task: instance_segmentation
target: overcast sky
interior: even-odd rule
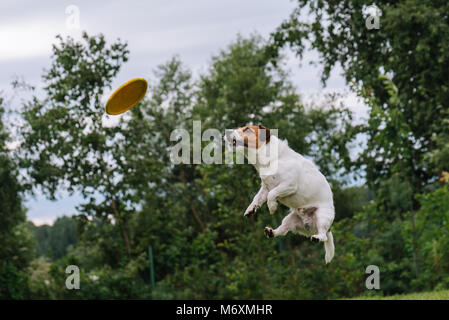
[[[103,33],[110,42],[118,38],[128,41],[131,59],[123,66],[114,83],[113,88],[135,77],[150,77],[154,68],[176,54],[197,74],[205,70],[213,56],[235,39],[238,33],[244,36],[256,32],[266,37],[291,13],[295,3],[289,0],[200,0],[94,1],[47,1],[1,0],[0,5],[0,89],[7,97],[12,95],[10,83],[16,77],[22,77],[29,83],[38,87],[41,83],[40,77],[44,68],[49,68],[51,48],[57,34],[79,38],[82,30],[86,30],[90,34]],[[27,199],[28,218],[37,224],[50,223],[58,216],[75,214],[75,204],[80,203],[81,197],[77,196],[69,197],[62,193],[57,201],[51,202],[40,196],[34,199]],[[305,56],[300,68],[298,59],[291,54],[287,60],[287,67],[291,72],[291,77],[299,92],[308,97],[317,96],[323,93],[319,79],[319,68],[311,67],[308,62],[317,58],[313,52]],[[338,69],[333,72],[325,91],[348,92],[347,87]],[[346,104],[360,115],[364,115],[366,108],[352,94],[345,99]],[[73,28],[70,18],[71,14],[65,12],[72,4],[79,10],[79,19],[80,29]],[[20,97],[13,100],[12,106],[18,105]]]

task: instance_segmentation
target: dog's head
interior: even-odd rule
[[[257,149],[264,144],[269,143],[270,139],[270,130],[264,126],[261,125],[257,126],[252,125],[248,126],[241,127],[232,131],[228,131],[226,134],[226,138],[231,145],[236,147],[236,148],[240,147],[252,149]]]

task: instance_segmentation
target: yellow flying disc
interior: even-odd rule
[[[148,88],[148,84],[146,80],[142,78],[135,78],[125,83],[118,88],[111,96],[108,100],[105,108],[107,113],[111,115],[117,115],[125,112],[129,110],[135,106],[139,101],[143,99]]]

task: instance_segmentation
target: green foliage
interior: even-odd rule
[[[362,10],[366,1],[338,2],[300,1],[292,16],[272,36],[270,44],[257,36],[237,39],[213,58],[208,68],[195,80],[177,56],[158,67],[151,79],[147,98],[113,123],[104,113],[101,98],[128,57],[127,45],[119,40],[108,47],[102,35],[91,37],[84,33],[82,42],[59,38],[59,44],[54,46],[51,67],[44,73],[45,97],[33,99],[24,106],[20,164],[26,171],[25,188],[41,188],[52,199],[60,188],[81,192],[85,199],[76,216],[79,242],[72,242],[73,221],[60,220],[49,231],[44,227],[37,234],[48,232],[49,243],[41,242],[37,252],[50,251],[55,261],[35,259],[28,268],[32,255],[22,254],[14,258],[21,247],[28,248],[29,229],[23,222],[25,215],[20,206],[20,187],[15,180],[15,167],[3,146],[0,153],[5,155],[0,178],[13,187],[3,190],[7,208],[18,215],[0,215],[12,228],[0,252],[9,259],[1,260],[0,281],[3,296],[13,298],[98,299],[325,299],[358,296],[387,295],[416,291],[447,288],[449,284],[448,225],[449,192],[447,185],[437,186],[433,183],[439,170],[445,168],[447,131],[440,126],[447,106],[447,81],[440,68],[431,63],[447,64],[447,22],[437,20],[448,6],[439,2],[404,0],[391,5],[386,0],[379,4],[384,13],[381,30],[366,30]],[[293,149],[313,159],[332,183],[337,216],[332,228],[335,237],[336,255],[331,265],[324,265],[324,248],[292,233],[279,239],[265,239],[263,229],[266,225],[277,226],[288,209],[283,207],[272,217],[264,205],[253,218],[245,219],[242,214],[261,184],[256,172],[250,165],[185,164],[175,165],[170,161],[171,133],[179,127],[192,132],[192,120],[201,120],[202,130],[234,128],[246,124],[260,124],[279,129],[279,137],[287,140]],[[324,67],[323,82],[327,79],[333,66],[339,62],[343,67],[347,80],[370,107],[370,117],[367,123],[354,127],[351,112],[336,103],[336,97],[331,95],[322,105],[305,105],[282,67],[283,57],[277,54],[282,45],[291,44],[301,56],[308,40],[319,53]],[[365,289],[366,267],[373,264],[381,269],[381,290],[374,293]],[[81,268],[81,290],[67,290],[65,267],[74,264]],[[367,143],[356,160],[349,156],[358,134],[367,136]],[[151,244],[154,256],[156,287],[150,286],[148,248]],[[366,186],[346,187],[353,179],[363,175],[366,168]],[[300,16],[306,6],[315,19],[312,23],[301,22]],[[412,25],[420,30],[422,38],[417,40],[410,35]],[[14,234],[25,243],[15,242]],[[322,21],[327,15],[332,23]]]
[[[324,84],[329,77],[331,70],[337,65],[342,66],[347,82],[365,87],[366,93],[377,99],[376,107],[371,107],[370,120],[364,131],[368,136],[369,143],[359,164],[366,167],[368,184],[377,185],[381,179],[388,179],[397,171],[398,157],[403,156],[401,162],[403,175],[408,175],[410,185],[414,193],[423,192],[427,184],[435,178],[436,171],[433,166],[435,163],[443,164],[441,146],[446,143],[447,127],[443,124],[447,116],[449,96],[449,78],[446,73],[449,66],[449,24],[446,16],[449,9],[448,1],[396,0],[377,1],[376,4],[382,12],[379,29],[367,29],[364,11],[373,2],[365,0],[345,1],[297,0],[297,7],[290,16],[272,35],[270,49],[266,51],[274,57],[280,48],[289,44],[301,57],[307,49],[316,49],[319,54],[319,61],[323,68],[322,79]],[[379,73],[390,76],[397,89],[397,94],[391,95],[393,87],[385,88],[383,79],[378,77]],[[429,153],[436,157],[432,163]],[[306,23],[303,17],[307,14],[308,19]]]
[[[342,187],[337,185],[332,189],[336,213],[335,222],[345,218],[351,218],[357,213],[363,210],[363,205],[374,199],[374,193],[365,186],[360,186]]]
[[[25,220],[25,212],[22,210],[20,193],[21,187],[17,180],[17,166],[11,158],[9,151],[6,146],[9,136],[3,125],[3,114],[2,99],[0,96],[0,204],[1,202],[0,211],[0,231],[2,234],[9,233],[18,224]]]
[[[406,294],[400,295],[396,295],[384,297],[378,296],[367,296],[357,297],[350,300],[449,300],[449,291],[445,291],[439,291],[425,292]]]
[[[45,225],[39,226],[31,226],[37,243],[37,251],[36,253],[38,257],[43,256],[56,260],[66,255],[68,247],[76,244],[78,239],[76,232],[77,222],[72,218],[64,216],[56,219],[52,226]]]
[[[449,229],[448,225],[449,217],[449,189],[447,183],[433,192],[418,196],[418,200],[420,201],[421,207],[416,216],[416,226],[419,237],[418,242],[420,246],[423,264],[422,267],[426,272],[422,280],[422,285],[426,285],[430,288],[445,289],[449,288],[449,255],[446,249],[449,244]]]
[[[28,293],[27,276],[25,271],[33,256],[33,240],[25,222],[26,215],[22,203],[20,192],[22,189],[17,179],[18,172],[16,163],[14,162],[6,145],[9,139],[9,135],[3,123],[3,100],[0,96],[0,230],[1,234],[0,241],[0,299],[23,299],[28,297]]]
[[[26,124],[22,131],[24,141],[22,147],[22,165],[29,170],[30,184],[39,185],[53,198],[57,189],[68,183],[70,192],[79,188],[86,198],[97,190],[103,193],[110,191],[107,186],[115,167],[110,168],[107,157],[113,149],[110,141],[115,133],[103,123],[104,111],[100,101],[105,89],[109,87],[113,79],[118,72],[122,63],[127,60],[128,52],[124,43],[119,42],[107,46],[103,36],[93,37],[83,34],[83,43],[78,43],[69,38],[65,41],[59,36],[59,44],[53,46],[52,67],[43,75],[46,97],[39,101],[36,97],[25,106],[23,113]]]
[[[300,270],[322,262],[323,248],[317,248],[297,236],[270,242],[263,236],[263,226],[280,224],[280,216],[271,217],[264,207],[254,219],[242,220],[243,211],[258,188],[257,172],[248,165],[174,165],[170,162],[171,132],[178,128],[192,129],[192,120],[202,120],[202,131],[211,128],[230,128],[249,123],[262,123],[272,128],[279,128],[280,138],[287,138],[292,148],[314,158],[325,174],[337,171],[336,178],[342,178],[346,173],[344,167],[349,158],[348,142],[352,139],[351,112],[336,105],[331,96],[324,105],[307,109],[282,69],[271,62],[265,54],[265,45],[261,37],[239,38],[214,58],[209,69],[195,83],[190,73],[176,56],[157,69],[150,83],[148,98],[121,118],[116,125],[103,126],[102,111],[98,103],[102,88],[108,85],[116,69],[106,64],[119,65],[125,47],[116,46],[117,54],[109,52],[103,38],[84,35],[84,44],[61,40],[54,50],[52,70],[63,68],[65,72],[57,75],[52,71],[45,74],[47,96],[42,102],[35,99],[24,107],[24,116],[28,124],[24,127],[23,162],[33,182],[42,186],[52,197],[57,186],[67,183],[69,190],[80,189],[90,202],[79,208],[84,214],[77,216],[80,241],[68,249],[68,254],[49,267],[39,259],[34,263],[31,290],[34,297],[100,299],[131,298],[219,298],[236,299],[281,297],[290,298],[328,297],[313,287],[329,290],[329,283]],[[64,268],[70,264],[80,265],[82,289],[75,292],[64,289]],[[149,287],[148,245],[153,247],[157,286]],[[55,247],[54,254],[61,252],[67,228],[55,224],[48,239],[59,239],[61,247]],[[333,184],[339,192],[345,216],[351,216],[361,205],[354,202],[354,207],[345,206],[345,191],[336,179]],[[91,76],[91,69],[101,64],[104,68],[98,71],[96,89],[84,84]],[[120,204],[120,215],[113,214],[113,219],[107,219],[114,204]],[[129,255],[123,255],[123,242],[127,237],[130,247]],[[65,85],[69,81],[79,84],[73,92]],[[65,58],[65,52],[78,53],[77,59]],[[48,268],[47,272],[38,273],[39,268]],[[71,74],[72,67],[81,71]],[[98,276],[100,280],[92,280],[91,275]],[[301,263],[303,254],[309,257]],[[101,54],[100,62],[94,58]],[[361,194],[359,202],[365,201]],[[126,238],[122,228],[126,227]]]
[[[50,284],[50,278],[49,272],[51,265],[44,257],[40,257],[33,260],[30,265],[28,270],[29,278],[29,283],[30,299],[53,299],[57,296],[52,292]]]
[[[297,237],[290,237],[284,241],[267,241],[263,235],[263,227],[268,224],[276,225],[280,223],[280,217],[271,218],[264,207],[254,219],[244,220],[242,214],[258,187],[259,182],[255,170],[247,165],[181,165],[173,167],[170,163],[161,162],[154,170],[169,183],[155,183],[146,194],[143,208],[133,219],[134,241],[142,253],[146,251],[148,244],[153,246],[157,285],[153,293],[153,298],[193,298],[198,299],[217,298],[238,299],[280,297],[292,298],[299,290],[293,286],[309,278],[299,274],[301,269],[279,252],[281,246],[288,248],[290,253],[294,252],[292,248],[303,241]],[[190,79],[178,60],[172,60],[158,69],[162,71],[152,88],[153,93],[147,104],[133,110],[134,126],[142,128],[137,121],[141,112],[149,132],[159,132],[157,143],[151,148],[164,149],[170,146],[167,133],[177,127],[190,127],[189,119],[201,119],[203,131],[209,128],[230,128],[242,125],[244,119],[250,123],[263,123],[272,128],[280,128],[279,134],[287,138],[292,147],[306,154],[319,155],[323,170],[332,171],[332,165],[341,166],[342,159],[347,156],[345,129],[350,128],[350,113],[331,105],[306,111],[299,97],[281,69],[271,64],[264,54],[264,46],[259,37],[247,39],[240,38],[214,58],[209,70],[201,76],[197,89],[190,86]],[[278,286],[293,273],[297,279],[281,293]],[[307,245],[315,263],[322,260],[322,248],[317,252]],[[196,100],[187,100],[189,90],[179,88],[195,89]],[[184,109],[181,114],[176,109],[182,98]],[[156,138],[149,136],[144,141],[148,143]],[[298,296],[311,298],[312,293]]]
[[[435,148],[431,150],[425,155],[425,159],[429,162],[434,173],[435,174],[439,174],[443,172],[447,172],[449,170],[448,166],[449,160],[449,118],[446,111],[445,116],[441,120],[441,132],[437,133],[433,133],[431,138],[432,142],[435,146]]]
[[[146,299],[150,298],[150,289],[139,275],[140,269],[142,262],[139,258],[129,263],[118,270],[114,270],[108,266],[90,270],[80,266],[80,290],[67,290],[65,286],[66,276],[65,270],[68,265],[83,265],[75,256],[68,255],[63,259],[52,265],[48,273],[50,280],[47,286],[47,291],[52,297],[60,299]]]
[[[26,299],[29,297],[28,276],[24,273],[19,270],[13,263],[7,262],[6,264],[2,263],[0,270],[0,299]]]
[[[23,138],[21,164],[26,169],[30,179],[28,185],[39,186],[53,199],[57,190],[67,188],[70,193],[78,189],[87,201],[80,206],[80,211],[86,215],[100,217],[109,222],[111,216],[115,219],[122,238],[123,251],[129,256],[132,254],[127,227],[128,216],[133,213],[137,200],[134,194],[135,177],[132,173],[133,166],[128,164],[127,153],[122,150],[120,142],[124,135],[121,131],[107,123],[110,118],[106,116],[100,100],[103,94],[119,71],[122,63],[127,61],[129,52],[126,48],[126,44],[120,41],[107,46],[103,35],[90,37],[83,32],[82,42],[76,42],[69,38],[65,40],[58,36],[59,44],[53,46],[52,66],[43,76],[45,96],[41,101],[35,97],[24,108],[22,114],[26,122],[22,129]]]

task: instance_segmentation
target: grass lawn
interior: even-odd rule
[[[397,295],[383,297],[381,296],[362,296],[354,298],[348,300],[449,300],[449,290],[444,291],[438,291],[428,292],[416,293]]]

